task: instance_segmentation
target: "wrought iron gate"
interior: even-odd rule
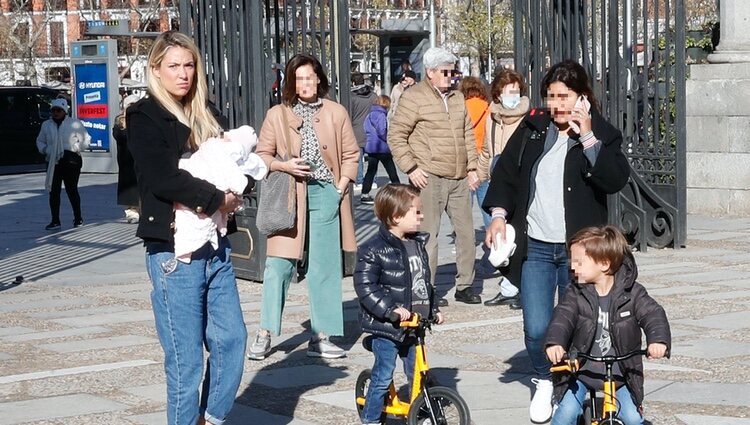
[[[515,67],[528,78],[532,104],[541,105],[540,84],[545,71],[550,65],[564,59],[576,59],[587,69],[604,116],[623,133],[623,149],[631,165],[631,176],[625,190],[609,199],[610,221],[623,227],[634,247],[644,251],[649,247],[682,247],[686,240],[685,121],[685,13],[684,0],[513,0],[515,13]]]
[[[297,53],[308,53],[317,57],[327,69],[332,88],[331,97],[344,104],[348,103],[350,81],[348,1],[344,0],[200,0],[180,2],[180,30],[194,38],[204,56],[208,77],[209,90],[215,103],[229,119],[231,126],[249,124],[259,128],[269,107],[280,102],[280,90],[285,62]]]

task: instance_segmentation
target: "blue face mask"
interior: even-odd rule
[[[508,109],[513,109],[517,107],[521,102],[521,98],[520,94],[501,94],[501,101],[503,106]]]

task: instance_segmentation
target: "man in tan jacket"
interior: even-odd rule
[[[437,237],[442,213],[447,212],[456,233],[456,261],[457,267],[455,300],[470,304],[481,303],[480,296],[473,293],[471,287],[474,277],[475,241],[471,206],[471,193],[479,184],[477,173],[477,155],[472,125],[466,109],[463,95],[454,89],[455,65],[458,59],[451,53],[441,48],[430,48],[424,55],[423,60],[427,78],[404,93],[390,124],[388,143],[398,167],[409,176],[411,184],[420,189],[424,218],[422,229],[431,235],[427,245],[432,283],[434,284],[438,259]],[[439,305],[447,305],[447,301],[442,299]]]

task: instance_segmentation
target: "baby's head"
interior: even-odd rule
[[[585,228],[577,232],[568,243],[571,264],[577,283],[593,283],[603,275],[614,275],[620,268],[630,249],[626,239],[618,228],[610,225],[604,226],[594,226]]]
[[[379,220],[389,229],[397,229],[404,233],[411,233],[417,231],[422,220],[420,193],[418,189],[412,186],[404,184],[388,184],[379,190],[375,198],[375,213]]]

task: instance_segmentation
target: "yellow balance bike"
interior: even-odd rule
[[[579,361],[578,357],[582,358],[586,360],[604,363],[606,369],[602,392],[603,398],[596,398],[596,391],[590,389],[588,398],[584,404],[584,411],[582,417],[579,418],[578,425],[623,425],[623,423],[618,417],[618,409],[616,395],[616,384],[614,379],[612,370],[615,363],[628,359],[632,357],[647,354],[647,350],[636,350],[621,356],[609,356],[597,357],[582,353],[578,353],[565,360],[559,364],[551,367],[551,372],[567,372],[575,375],[580,369],[583,363]],[[601,416],[595,416],[598,409],[599,400],[601,400]]]
[[[400,327],[413,329],[418,342],[415,348],[415,356],[413,378],[408,401],[403,401],[399,399],[394,383],[391,381],[385,400],[382,420],[387,415],[407,418],[407,425],[470,425],[470,414],[467,404],[457,392],[451,388],[433,385],[433,381],[429,374],[429,368],[425,346],[425,337],[426,331],[431,329],[431,323],[417,314],[413,314],[410,320],[400,322]],[[367,369],[360,374],[357,380],[355,391],[357,409],[360,415],[365,403],[365,399],[371,378],[371,370]],[[362,344],[368,351],[372,351],[371,337],[366,337]],[[398,320],[398,315],[391,318],[394,322]]]

